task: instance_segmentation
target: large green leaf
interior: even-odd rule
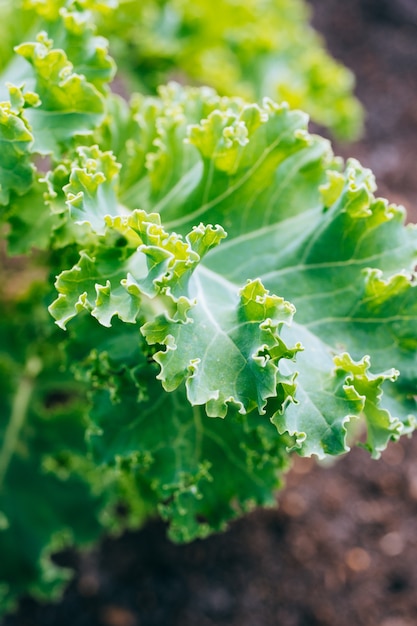
[[[130,485],[124,499],[128,522],[137,525],[138,508],[157,509],[169,523],[170,536],[177,541],[188,541],[224,527],[227,521],[258,505],[274,504],[274,490],[280,486],[282,474],[288,463],[285,445],[291,439],[278,438],[273,425],[258,414],[242,415],[232,408],[225,420],[209,419],[201,407],[189,405],[183,383],[173,393],[166,393],[156,378],[157,366],[150,363],[137,327],[116,321],[113,328],[100,327],[84,316],[75,322],[70,334],[75,336],[70,348],[72,356],[83,362],[81,370],[93,388],[89,439],[95,462],[115,467]]]
[[[384,387],[389,394],[401,392],[406,411],[397,405],[393,417],[373,412],[368,421],[369,438],[367,445],[376,456],[389,440],[415,426],[411,414],[417,379],[415,342],[416,290],[412,279],[417,250],[415,226],[404,226],[404,211],[372,196],[372,180],[356,161],[350,161],[344,175],[330,173],[329,184],[323,187],[323,203],[313,222],[289,217],[281,221],[285,211],[280,211],[276,227],[248,235],[243,234],[213,253],[207,262],[211,270],[224,273],[230,281],[238,281],[242,276],[259,277],[271,291],[284,294],[296,307],[295,325],[290,335],[300,341],[305,349],[296,362],[299,406],[289,406],[280,417],[274,418],[281,431],[287,427],[295,433],[294,414],[308,414],[311,432],[315,432],[318,415],[323,421],[324,433],[329,417],[325,409],[316,410],[318,405],[323,406],[324,395],[318,400],[318,391],[328,393],[330,381],[334,381],[334,356],[347,351],[357,360],[369,354],[372,371],[389,381],[396,379],[390,368],[398,370],[400,374],[395,384],[396,392],[388,382]],[[303,439],[309,427],[305,424],[300,430],[302,452],[320,454],[319,450]],[[236,255],[249,241],[253,253],[245,264],[236,263]],[[331,407],[332,422],[338,423],[337,412]],[[385,399],[378,397],[377,403],[384,412]],[[369,394],[363,388],[359,393],[367,398]],[[320,447],[328,451],[320,435]],[[378,435],[372,434],[374,420]],[[299,233],[296,223],[303,228]],[[366,402],[363,411],[367,417]],[[291,238],[291,229],[296,236]]]
[[[133,323],[137,318],[152,319],[159,308],[167,313],[143,326],[142,331],[150,345],[156,344],[167,345],[166,351],[157,353],[154,357],[161,366],[161,378],[167,390],[173,390],[186,379],[189,399],[194,404],[206,404],[208,415],[223,416],[227,413],[227,403],[234,402],[244,414],[256,407],[262,413],[268,397],[276,396],[276,387],[280,383],[279,362],[281,358],[292,358],[299,347],[288,348],[278,336],[283,324],[291,322],[293,307],[281,298],[269,295],[258,281],[253,281],[237,292],[234,286],[220,289],[216,280],[211,287],[209,276],[203,282],[192,280],[192,272],[205,254],[224,237],[224,230],[211,228],[196,227],[184,241],[176,236],[170,236],[160,227],[158,214],[149,215],[135,211],[130,217],[107,220],[113,227],[90,256],[84,253],[75,268],[61,274],[56,283],[61,295],[49,309],[62,327],[81,310],[86,309],[104,325],[110,325],[112,317],[116,315],[125,322]],[[116,239],[114,233],[131,238],[128,246],[110,247]]]
[[[389,441],[414,428],[414,393],[416,382],[416,312],[413,273],[417,250],[415,226],[404,226],[404,211],[373,196],[374,182],[371,174],[352,159],[345,168],[333,157],[327,142],[307,133],[305,116],[266,100],[262,107],[220,98],[208,90],[184,90],[173,85],[162,91],[162,100],[146,99],[140,111],[134,109],[129,124],[136,125],[136,155],[143,154],[141,167],[137,167],[138,184],[130,189],[127,204],[133,208],[136,191],[138,206],[159,211],[167,227],[188,235],[184,238],[161,228],[158,216],[138,211],[121,217],[117,194],[127,195],[114,178],[114,196],[106,207],[98,199],[107,179],[94,188],[86,179],[84,193],[96,198],[81,215],[98,237],[98,243],[82,252],[81,262],[58,278],[59,299],[50,309],[61,326],[85,308],[107,326],[114,315],[127,322],[138,322],[148,343],[164,347],[154,357],[161,367],[159,377],[169,392],[185,381],[190,404],[205,405],[209,416],[224,416],[230,402],[246,413],[254,410],[272,420],[280,432],[295,436],[294,447],[302,454],[338,454],[347,450],[347,428],[350,421],[364,419],[368,435],[365,444],[376,457]],[[200,254],[192,243],[221,227],[192,226],[199,221],[220,225],[228,234],[227,240]],[[292,304],[297,308],[293,324]]]

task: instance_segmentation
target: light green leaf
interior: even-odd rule
[[[105,234],[98,240],[91,255],[82,251],[79,263],[70,270],[62,272],[55,283],[60,295],[49,309],[59,325],[64,328],[67,322],[83,309],[87,309],[105,325],[109,325],[114,314],[124,321],[133,323],[137,317],[158,310],[176,310],[176,315],[183,319],[191,303],[181,295],[182,283],[187,284],[189,277],[204,254],[225,236],[221,228],[203,227],[195,228],[185,241],[180,237],[166,233],[160,223],[159,215],[137,211],[126,217],[106,218]],[[141,298],[145,300],[143,312],[140,305]],[[162,296],[155,302],[151,300],[157,296]]]
[[[47,38],[46,33],[40,33],[36,42],[25,43],[18,46],[15,51],[30,63],[31,68],[26,71],[25,81],[26,87],[38,94],[41,102],[40,106],[26,109],[26,117],[30,125],[34,138],[34,145],[33,150],[42,154],[59,153],[62,148],[68,146],[75,136],[90,134],[103,118],[104,112],[104,102],[99,92],[84,76],[73,71],[73,65],[69,62],[65,52],[61,49],[53,48],[53,41]]]
[[[368,434],[366,446],[377,457],[390,438],[396,439],[400,433],[409,432],[415,413],[412,396],[417,384],[416,333],[416,290],[412,273],[417,251],[415,226],[404,226],[404,211],[372,196],[373,179],[355,160],[347,164],[342,190],[340,174],[330,173],[329,185],[323,187],[323,200],[327,203],[333,198],[332,206],[323,206],[321,211],[278,221],[275,227],[236,237],[210,256],[208,266],[214,272],[226,267],[232,268],[225,273],[228,280],[237,281],[244,276],[259,277],[270,291],[283,293],[296,306],[295,326],[284,334],[284,339],[300,341],[304,348],[291,372],[297,372],[296,406],[291,404],[273,419],[283,433],[286,423],[291,434],[297,434],[301,452],[321,455],[346,451],[346,424],[354,417],[364,417]],[[365,355],[370,355],[371,373],[362,376],[377,381],[378,393],[373,394],[371,382],[367,392],[360,392],[366,399],[363,407],[346,392],[347,378],[343,381],[333,367],[333,357],[346,351],[355,359],[370,366]],[[237,252],[250,242],[252,253],[245,263],[236,263]],[[398,403],[400,393],[407,412],[395,405],[385,393],[396,397]],[[378,374],[387,370],[387,365],[399,371],[398,381],[392,374]],[[285,215],[285,206],[278,213],[279,217]],[[391,416],[385,412],[388,408],[395,411]]]
[[[119,250],[108,248],[112,230],[91,257],[83,253],[79,263],[71,270],[63,272],[56,282],[60,295],[49,309],[61,327],[85,308],[104,325],[109,325],[114,314],[127,323],[152,318],[159,307],[165,307],[165,313],[154,322],[148,322],[141,329],[148,343],[166,345],[166,351],[154,355],[161,368],[160,378],[169,392],[186,379],[188,396],[191,404],[204,405],[210,416],[225,416],[228,403],[235,403],[243,414],[256,408],[262,414],[268,397],[276,396],[280,380],[278,363],[281,358],[292,358],[299,347],[290,348],[283,343],[279,336],[282,325],[291,321],[294,310],[290,303],[267,293],[259,281],[250,282],[241,290],[203,272],[192,275],[204,255],[226,235],[221,228],[197,226],[185,239],[167,233],[161,228],[158,214],[150,215],[137,211],[129,218],[106,219],[108,225],[135,244],[131,249],[122,245]]]
[[[181,0],[158,2],[154,0],[123,0],[116,13],[104,20],[104,33],[118,44],[117,59],[121,66],[135,76],[142,92],[153,92],[173,76],[179,76],[185,84],[209,85],[225,96],[239,95],[247,100],[255,100],[268,96],[278,101],[287,101],[292,108],[300,108],[308,112],[314,121],[333,130],[339,137],[347,139],[357,136],[361,130],[363,116],[361,106],[353,96],[354,80],[352,73],[331,58],[325,50],[321,39],[310,26],[308,5],[301,0],[266,0],[262,2],[223,0],[214,3],[210,0],[197,0],[192,3]]]
[[[381,451],[385,449],[390,439],[397,439],[402,432],[402,424],[400,418],[391,416],[387,410],[381,407],[380,403],[382,395],[381,385],[386,380],[396,382],[399,372],[395,369],[376,375],[372,374],[368,371],[370,366],[370,359],[365,357],[359,362],[354,362],[347,353],[334,358],[337,369],[348,373],[346,381],[350,388],[356,392],[364,401],[363,411],[367,424],[367,432],[368,438],[366,444],[375,457],[379,456]]]
[[[117,177],[120,167],[111,153],[102,153],[96,145],[90,148],[80,147],[77,151],[78,161],[73,163],[69,183],[63,188],[73,220],[77,223],[88,223],[96,233],[103,234],[105,230],[105,215],[118,215],[117,190]]]
[[[280,381],[279,364],[280,359],[292,358],[300,347],[290,348],[280,339],[279,332],[284,323],[291,323],[294,310],[291,304],[276,296],[270,296],[259,281],[250,282],[238,292],[235,286],[222,283],[215,277],[199,272],[190,286],[188,294],[194,296],[195,304],[189,312],[189,322],[185,324],[161,318],[144,326],[142,331],[148,343],[166,345],[166,350],[153,355],[161,367],[160,377],[167,392],[177,388],[182,381],[186,379],[188,400],[194,405],[206,404],[207,415],[214,417],[225,417],[228,403],[234,403],[242,414],[255,409],[262,415],[268,398],[277,396],[277,387]]]
[[[20,110],[15,108],[11,102],[1,102],[0,107],[0,205],[5,205],[9,203],[11,193],[22,195],[28,191],[33,181],[35,168],[31,162],[30,155],[34,140],[33,136]]]
[[[34,180],[30,189],[25,195],[12,199],[9,205],[9,214],[8,221],[11,227],[8,237],[8,249],[11,254],[24,254],[29,252],[34,248],[41,250],[45,250],[49,248],[52,232],[61,224],[60,216],[52,213],[51,208],[50,188],[42,177],[37,176]]]
[[[185,90],[173,85],[161,91],[161,100],[143,100],[142,114],[131,111],[137,155],[143,154],[138,184],[129,191],[129,204],[134,204],[135,190],[141,205],[160,212],[168,230],[184,233],[200,220],[226,228],[228,239],[202,258],[192,250],[191,240],[164,231],[155,215],[134,211],[131,218],[105,218],[109,228],[103,248],[90,249],[91,269],[80,272],[87,282],[83,289],[62,288],[58,279],[59,298],[50,310],[61,325],[85,307],[106,325],[114,314],[127,321],[138,320],[149,345],[165,346],[154,357],[161,367],[160,377],[166,390],[175,390],[184,380],[191,404],[206,404],[208,415],[224,416],[229,402],[235,403],[239,410],[263,412],[275,422],[281,435],[295,437],[301,454],[339,454],[347,450],[347,427],[351,420],[363,420],[368,433],[366,445],[376,457],[389,440],[409,431],[414,421],[411,394],[417,383],[416,334],[417,308],[413,272],[417,256],[416,227],[404,225],[404,210],[374,197],[375,184],[372,174],[353,159],[344,167],[333,157],[327,142],[307,133],[305,116],[266,100],[261,107],[217,97],[211,90]],[[251,290],[260,312],[243,304]],[[289,306],[284,300],[296,305],[295,321],[290,326]],[[122,289],[137,297],[137,314]],[[110,257],[114,265],[113,276],[104,281]],[[135,227],[129,220],[138,218],[142,226]],[[121,242],[111,230],[124,236]],[[402,403],[408,408],[397,412]]]
[[[45,31],[54,42],[56,47],[64,50],[76,73],[84,76],[101,91],[105,91],[106,85],[113,78],[115,71],[114,61],[109,57],[107,40],[95,35],[96,31],[95,21],[99,14],[112,12],[117,6],[117,2],[97,2],[77,2],[61,0],[17,0],[12,3],[10,0],[2,0],[2,13],[6,12],[7,33],[2,32],[8,45],[4,45],[4,54],[0,56],[0,69],[4,71],[4,79],[14,83],[26,81],[28,77],[25,65],[19,57],[13,57],[7,66],[6,62],[13,53],[13,48],[25,41],[31,41],[40,31]],[[0,94],[3,89],[0,84]],[[3,45],[0,45],[3,52]]]
[[[304,209],[317,207],[321,201],[318,187],[326,183],[325,166],[338,167],[325,140],[307,134],[307,116],[299,111],[289,111],[288,107],[265,100],[262,105],[250,105],[239,99],[222,99],[210,89],[183,89],[173,83],[160,90],[160,98],[143,98],[135,102],[130,117],[122,106],[115,112],[119,125],[131,138],[129,153],[137,156],[126,160],[126,152],[122,149],[119,135],[107,139],[107,148],[115,150],[117,159],[124,164],[121,174],[122,183],[120,192],[123,204],[132,209],[140,208],[149,212],[156,210],[161,214],[165,227],[186,234],[197,222],[220,223],[230,235],[258,229],[275,221],[274,203],[287,204],[287,209],[293,214]],[[243,128],[246,140],[243,145],[230,137]],[[210,145],[213,151],[210,159],[207,155]],[[130,182],[130,187],[125,190],[124,180]],[[227,162],[232,169],[227,171]]]
[[[87,81],[101,91],[106,91],[108,83],[113,79],[116,68],[114,61],[108,54],[108,43],[106,39],[95,35],[96,29],[93,16],[86,5],[91,3],[93,10],[99,10],[99,6],[105,4],[97,2],[70,3],[69,9],[64,6],[60,11],[56,22],[48,25],[48,34],[55,41],[55,46],[65,50],[69,60],[72,64],[76,73],[85,77]]]

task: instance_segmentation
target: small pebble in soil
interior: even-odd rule
[[[282,499],[281,502],[281,508],[284,512],[286,514],[291,517],[297,517],[303,514],[308,509],[308,505],[305,499],[301,494],[294,491],[288,491]]]
[[[303,563],[315,556],[316,552],[316,546],[313,537],[307,533],[302,533],[298,535],[295,535],[292,541],[291,546],[291,551],[296,559]]]
[[[355,547],[349,550],[348,550],[345,556],[345,561],[348,566],[352,571],[357,572],[365,571],[370,567],[371,563],[371,559],[369,553],[362,548],[358,547]]]
[[[380,626],[415,626],[415,624],[408,620],[401,617],[389,617],[382,622]]]
[[[94,573],[89,573],[81,576],[78,582],[77,587],[79,592],[81,596],[88,597],[94,596],[98,593],[100,585],[98,577]]]
[[[389,445],[387,449],[383,453],[381,458],[387,465],[394,466],[400,465],[404,458],[405,452],[403,447],[400,442],[396,442],[396,445]]]
[[[129,610],[123,607],[115,605],[108,605],[103,608],[101,615],[102,623],[106,626],[140,626],[137,617]]]
[[[395,532],[390,532],[384,535],[379,542],[379,545],[384,554],[388,556],[398,556],[403,552],[405,545],[404,539],[400,533],[393,531]]]
[[[295,474],[302,475],[308,474],[313,468],[315,464],[313,458],[307,457],[296,457],[293,463],[292,470]]]
[[[413,471],[409,471],[408,474],[408,479],[409,483],[408,487],[410,496],[413,500],[417,500],[417,472],[414,472],[414,465],[413,467]]]

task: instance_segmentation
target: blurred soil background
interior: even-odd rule
[[[138,532],[103,541],[98,549],[81,556],[70,552],[59,557],[61,562],[74,567],[78,573],[58,605],[41,605],[24,598],[17,614],[4,620],[4,626],[415,626],[417,622],[417,437],[391,445],[378,462],[372,461],[364,450],[357,449],[330,467],[320,467],[308,459],[298,459],[288,477],[286,489],[279,496],[280,507],[275,510],[258,511],[233,524],[228,532],[183,547],[168,543],[162,523],[154,522]],[[349,146],[335,146],[336,153],[356,157],[375,172],[380,194],[405,205],[412,221],[417,219],[417,0],[311,0],[314,26],[323,34],[331,53],[353,70],[357,78],[357,94],[367,111],[365,135],[361,141]]]

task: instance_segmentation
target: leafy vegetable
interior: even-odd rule
[[[149,346],[161,346],[153,357],[160,367],[159,378],[168,392],[185,383],[190,404],[206,406],[207,415],[224,417],[231,403],[243,414],[256,410],[261,416],[265,411],[280,432],[293,436],[292,448],[321,457],[346,451],[346,423],[364,416],[368,432],[366,445],[376,457],[389,440],[414,427],[407,409],[415,383],[414,286],[411,278],[416,256],[415,227],[403,225],[404,211],[374,198],[372,175],[353,160],[343,169],[332,156],[327,141],[307,134],[305,116],[267,101],[261,107],[223,99],[208,91],[185,90],[172,86],[162,91],[162,101],[149,103],[160,112],[154,123],[159,132],[156,152],[150,152],[140,181],[140,206],[157,209],[167,225],[187,236],[165,231],[157,214],[134,210],[124,217],[116,200],[118,178],[113,176],[114,196],[102,206],[100,189],[109,186],[109,177],[98,184],[86,175],[78,199],[89,198],[89,204],[72,212],[76,221],[87,222],[98,238],[82,251],[80,261],[56,280],[60,295],[50,309],[61,327],[84,309],[108,327],[115,315],[125,322],[138,324]],[[157,168],[176,163],[175,167],[157,172],[166,186],[154,190],[151,183]],[[402,396],[407,410],[396,406],[393,417],[385,410],[387,394],[390,406]],[[190,226],[198,220],[227,228],[216,226]],[[268,398],[279,398],[272,410],[268,411]],[[203,119],[196,125],[194,116],[205,108]]]
[[[413,431],[416,419],[415,394],[417,373],[416,226],[405,225],[405,210],[376,197],[373,175],[353,159],[345,164],[333,155],[329,142],[307,131],[308,115],[266,98],[256,105],[237,97],[220,96],[210,87],[182,87],[173,82],[159,89],[158,96],[134,95],[129,103],[108,89],[115,67],[93,25],[114,17],[111,2],[50,3],[31,0],[28,4],[44,30],[16,48],[16,56],[4,71],[0,109],[0,202],[10,254],[32,254],[18,281],[4,275],[0,295],[4,312],[0,324],[1,417],[0,470],[0,596],[6,609],[25,591],[44,596],[56,593],[66,574],[51,564],[52,551],[72,541],[81,545],[98,538],[102,530],[136,526],[152,515],[162,515],[174,540],[188,541],[225,527],[228,521],[253,507],[272,504],[293,453],[323,457],[340,455],[359,442],[376,458],[389,442]],[[196,25],[205,6],[193,4]],[[172,5],[173,16],[182,6],[179,2]]]
[[[93,43],[87,31],[91,11],[103,34],[110,38],[112,49],[118,63],[142,92],[155,93],[159,85],[173,79],[188,83],[210,85],[223,95],[246,97],[249,101],[266,95],[278,101],[285,100],[293,107],[299,107],[307,111],[318,124],[330,128],[339,138],[350,139],[360,135],[362,124],[362,109],[352,94],[354,79],[351,73],[328,55],[319,36],[309,25],[309,11],[303,0],[276,0],[235,2],[230,0],[214,3],[209,0],[197,0],[191,3],[183,0],[108,0],[75,2],[26,0],[2,0],[3,11],[8,11],[6,42],[0,62],[9,58],[12,45],[18,44],[31,33],[46,30],[57,46],[63,48],[75,67],[76,72],[84,74],[90,81],[92,70],[100,81],[111,67],[95,70],[95,65],[101,66],[104,56],[99,38]]]

